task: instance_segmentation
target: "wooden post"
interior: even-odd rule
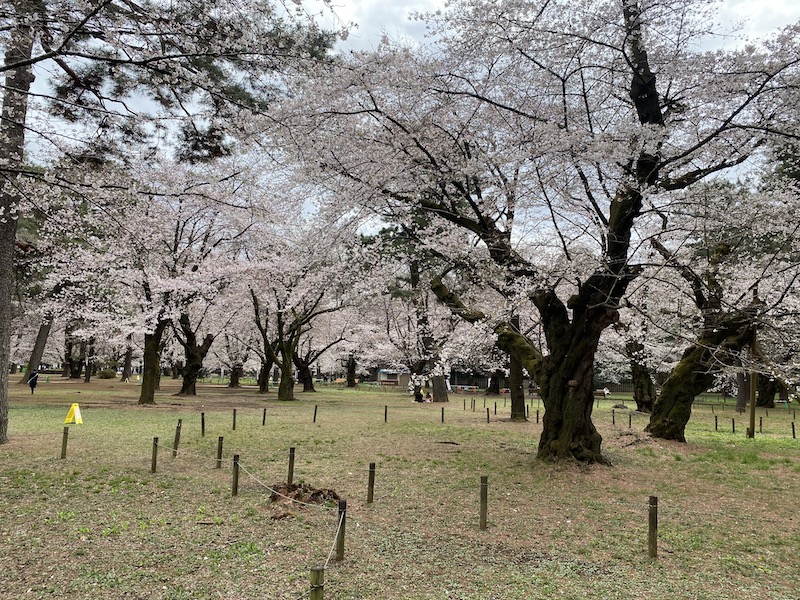
[[[529,416],[529,407],[527,404],[525,407],[525,418],[527,419]]]
[[[385,405],[384,410],[384,422],[387,423],[388,421],[388,405]]]
[[[483,399],[483,405],[485,409],[486,407],[486,398]]]
[[[233,457],[232,474],[232,496],[237,496],[238,494],[239,462],[239,455],[235,454]]]
[[[152,449],[151,466],[151,473],[156,473],[157,461],[158,442],[159,438],[154,436],[153,441]]]
[[[763,417],[759,417],[759,433],[763,433]]]
[[[495,402],[494,405],[494,414],[496,417],[497,413],[497,402]]]
[[[733,418],[731,419],[732,423],[732,433],[735,434],[735,418]]]
[[[536,422],[538,425],[539,421],[539,411],[537,408],[536,413]]]
[[[466,398],[464,398],[463,401],[463,410],[466,411]]]
[[[441,422],[444,423],[445,421],[445,410],[443,405],[441,408]]]
[[[792,438],[795,439],[796,439],[795,421],[792,421],[791,425],[792,431]]]
[[[718,416],[715,415],[715,431],[718,431]]]
[[[176,428],[173,447],[173,453],[172,455],[174,459],[177,455],[180,438],[182,423],[182,419],[179,419]]]
[[[316,423],[318,405],[315,405],[314,409],[313,420],[313,421],[311,422]]]
[[[201,411],[201,437],[205,437],[205,413]]]
[[[295,457],[295,448],[290,446],[289,453],[289,458],[287,480],[287,486],[291,486],[293,483],[293,476]]]
[[[222,435],[218,439],[217,453],[217,457],[216,468],[221,470],[222,461],[223,439]]]
[[[310,585],[309,600],[324,600],[324,567],[312,567],[310,574]]]
[[[67,449],[68,437],[69,427],[63,427],[62,443],[61,450],[61,454],[60,458],[65,460],[67,453]]]
[[[658,498],[655,496],[649,496],[649,513],[648,550],[649,558],[657,558],[657,541],[658,519]]]
[[[236,428],[236,419],[237,411],[234,407],[233,411],[232,422],[232,428],[235,432]]]
[[[262,417],[262,426],[265,426],[267,413],[267,409],[265,408],[263,408]]]
[[[612,409],[612,425],[615,425],[615,409]]]
[[[487,423],[491,422],[490,421],[490,408],[487,407],[486,410],[486,415]]]
[[[374,495],[375,472],[376,468],[376,463],[372,462],[369,466],[368,488],[367,499],[367,504],[373,503]]]
[[[633,428],[632,427],[632,414],[629,413],[629,429]]]
[[[339,499],[339,508],[338,512],[339,516],[339,526],[336,541],[336,561],[342,561],[344,557],[344,548],[347,502],[345,499]]]
[[[480,522],[479,526],[481,530],[487,530],[488,498],[488,476],[481,476],[480,491]]]

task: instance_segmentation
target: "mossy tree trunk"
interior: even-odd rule
[[[685,442],[685,428],[690,418],[692,404],[696,396],[704,392],[713,384],[718,365],[731,362],[731,357],[749,344],[753,334],[751,316],[743,312],[720,315],[714,319],[715,326],[705,328],[703,333],[695,343],[685,350],[679,362],[673,369],[662,387],[660,396],[656,400],[649,424],[645,429],[654,437]]]
[[[237,363],[232,366],[230,377],[229,388],[241,388],[241,379],[243,376],[244,371],[244,367],[241,363]]]
[[[510,354],[510,361],[508,382],[508,386],[510,390],[511,408],[511,420],[519,422],[527,421],[525,405],[523,366],[518,357]],[[520,321],[519,317],[513,317],[510,323],[511,327],[519,331],[520,325]]]

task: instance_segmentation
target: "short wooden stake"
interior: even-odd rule
[[[657,558],[657,541],[658,519],[658,498],[655,496],[649,496],[648,541],[648,553],[650,558]]]
[[[441,422],[444,423],[445,421],[445,410],[443,406],[441,409]]]
[[[480,485],[480,522],[479,526],[481,530],[487,530],[488,498],[488,476],[481,476]]]
[[[464,398],[463,401],[463,410],[466,411],[466,398]]]
[[[316,423],[317,413],[318,409],[318,405],[315,405],[314,409],[313,420],[313,421],[311,422]]]
[[[483,405],[485,409],[486,407],[486,400],[484,397],[483,401]]]
[[[310,573],[310,585],[309,600],[324,600],[324,567],[312,567]]]
[[[238,494],[239,464],[239,455],[235,454],[233,457],[232,474],[232,496],[237,496]]]
[[[529,406],[526,405],[525,408],[525,418],[527,419],[529,415]]]
[[[732,433],[735,434],[735,419],[733,418],[731,419],[732,423]]]
[[[338,512],[339,518],[339,523],[336,541],[336,561],[343,561],[344,555],[345,527],[346,523],[347,501],[344,499],[339,499],[339,508]]]
[[[486,410],[486,415],[487,423],[491,422],[490,421],[490,408],[487,407]]]
[[[759,433],[763,433],[762,428],[763,430],[763,417],[759,417]]]
[[[539,421],[539,410],[536,410],[536,422],[538,425]]]
[[[262,417],[262,426],[265,426],[267,413],[267,409],[265,408],[263,408]]]
[[[295,458],[295,448],[290,446],[289,453],[288,471],[287,478],[287,486],[291,486],[293,482],[293,477]]]
[[[151,473],[156,473],[157,464],[157,460],[158,442],[159,438],[154,436],[153,441],[152,449],[151,464]]]
[[[385,405],[384,410],[384,422],[387,423],[388,421],[388,405]]]
[[[236,419],[237,411],[234,407],[233,411],[232,420],[232,428],[235,432],[236,428]]]
[[[497,415],[497,402],[495,402],[494,405],[494,415]]]
[[[718,431],[718,416],[715,415],[715,431]]]
[[[221,469],[222,463],[223,440],[221,435],[218,439],[217,453],[216,466],[217,469]]]
[[[180,438],[182,423],[182,419],[179,419],[176,428],[173,447],[173,451],[172,455],[174,459],[177,455],[178,447],[179,446]]]
[[[201,437],[205,437],[205,413],[201,411]]]
[[[616,410],[612,409],[612,425],[615,425],[615,411]]]
[[[632,427],[632,414],[629,413],[629,429],[633,428]]]
[[[375,462],[369,464],[368,490],[367,495],[367,504],[373,503],[374,495],[374,487],[375,479],[376,463]]]
[[[69,427],[63,427],[62,443],[61,450],[61,454],[60,458],[65,459],[67,455],[67,449],[68,437]]]
[[[791,424],[792,432],[792,438],[795,439],[796,439],[796,432],[795,427],[795,423],[794,420]]]

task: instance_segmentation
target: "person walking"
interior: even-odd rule
[[[33,394],[38,382],[38,373],[36,370],[32,370],[28,379],[28,384],[31,390],[31,394]]]

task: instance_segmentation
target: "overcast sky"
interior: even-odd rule
[[[376,46],[384,31],[391,37],[395,38],[404,36],[422,40],[425,32],[424,24],[410,19],[408,15],[414,11],[431,11],[444,6],[444,0],[395,0],[391,2],[384,0],[333,0],[334,9],[341,21],[358,23],[358,28],[354,29],[347,44],[349,48],[368,49]],[[748,20],[747,32],[755,35],[760,35],[780,26],[788,24],[800,19],[800,3],[796,0],[725,0],[720,11],[720,19],[732,21],[739,18]]]

